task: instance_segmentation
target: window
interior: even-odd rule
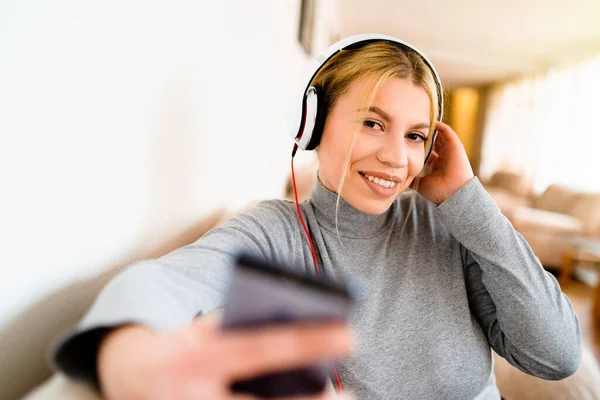
[[[523,173],[533,181],[534,189],[538,193],[552,183],[561,183],[581,190],[600,192],[600,55],[580,64],[566,68],[550,70],[546,73],[493,88],[488,103],[483,139],[480,175],[485,178],[500,169]]]

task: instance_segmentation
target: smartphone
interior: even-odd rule
[[[226,304],[224,308],[221,327],[224,331],[287,324],[299,324],[308,322],[341,321],[347,320],[355,299],[350,286],[302,274],[287,266],[268,262],[251,254],[240,254],[237,258]],[[309,395],[317,394],[323,391],[332,372],[332,365],[314,365],[289,371],[281,371],[244,381],[234,382],[231,387],[233,392],[248,394],[263,398]]]

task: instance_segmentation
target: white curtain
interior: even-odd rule
[[[552,183],[561,183],[580,190],[600,192],[600,55],[572,67],[551,70],[544,74],[512,82],[492,89],[488,102],[482,148],[480,176],[485,179],[498,169],[522,173],[533,181],[534,191],[539,193]]]

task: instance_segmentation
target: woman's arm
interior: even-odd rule
[[[436,208],[445,225],[463,247],[462,255],[470,307],[486,334],[489,342],[496,352],[522,371],[544,379],[555,380],[566,378],[577,370],[581,359],[579,323],[568,298],[562,292],[555,278],[545,271],[527,243],[503,215],[477,179],[473,178],[455,194]]]
[[[232,262],[238,251],[243,250],[258,254],[268,259],[289,264],[294,260],[302,259],[302,245],[297,223],[292,210],[281,201],[267,201],[233,218],[209,232],[196,242],[155,260],[142,261],[128,267],[114,278],[102,291],[91,308],[75,330],[68,333],[59,340],[52,355],[52,361],[55,367],[73,378],[82,379],[98,389],[97,364],[97,352],[102,341],[114,328],[126,325],[139,325],[156,332],[171,331],[191,321],[197,315],[222,306],[232,270]]]

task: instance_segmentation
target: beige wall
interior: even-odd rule
[[[150,249],[219,207],[237,208],[256,198],[281,196],[288,171],[292,143],[287,131],[293,85],[305,68],[307,58],[297,41],[298,2],[271,0],[259,2],[232,0],[215,2],[157,1],[146,4],[133,1],[82,2],[63,0],[49,4],[40,1],[39,7],[18,3],[0,13],[0,25],[5,33],[0,38],[0,130],[4,138],[0,157],[3,193],[1,212],[5,272],[0,285],[0,322],[15,315],[36,298],[50,290],[97,273],[141,249]]]
[[[293,90],[309,59],[297,41],[299,0],[152,1],[114,0],[91,2],[60,0],[52,2],[13,2],[0,8],[0,133],[4,142],[0,148],[0,238],[2,245],[0,292],[0,380],[0,399],[11,399],[47,370],[45,358],[49,338],[73,319],[101,285],[87,285],[88,279],[141,258],[147,258],[194,240],[201,231],[196,225],[219,208],[234,209],[256,199],[282,196],[293,143],[287,132]],[[329,28],[322,23],[332,16],[331,4],[317,16],[316,51],[328,43]],[[81,287],[65,296],[54,292],[66,287]],[[313,158],[300,154],[298,164]]]
[[[479,99],[479,94],[476,89],[468,88],[461,88],[453,91],[451,99],[452,102],[450,119],[453,127],[461,140],[470,158],[473,156],[476,131],[476,127]]]
[[[476,173],[480,162],[480,150],[485,108],[486,94],[487,92],[485,87],[472,88],[466,87],[453,89],[449,94],[447,103],[446,118],[447,123],[452,127],[459,137],[464,146],[470,161]]]

